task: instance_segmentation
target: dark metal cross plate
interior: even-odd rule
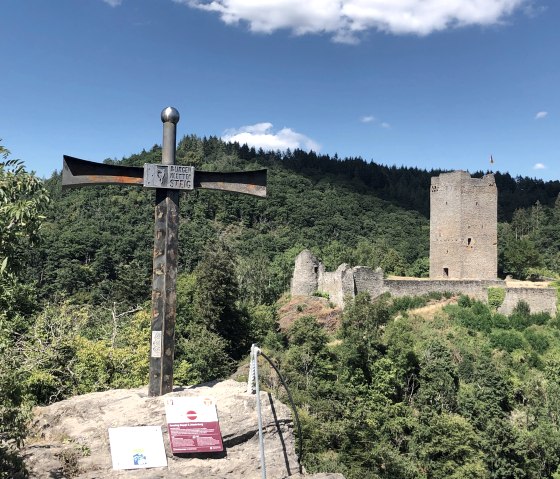
[[[62,186],[67,187],[78,187],[88,185],[118,184],[143,186],[149,188],[158,188],[184,190],[189,191],[195,189],[207,189],[233,192],[262,197],[266,197],[267,169],[236,172],[221,172],[199,171],[190,166],[151,164],[146,164],[142,167],[132,167],[93,162],[64,155],[63,163]],[[171,167],[182,170],[184,178],[177,179],[178,173],[170,174]],[[159,180],[156,173],[161,170],[161,184],[157,184]],[[187,174],[183,169],[188,169],[188,181]]]

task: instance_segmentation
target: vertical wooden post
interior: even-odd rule
[[[177,273],[179,210],[179,190],[159,189],[156,192],[154,249],[153,256],[152,316],[151,334],[149,396],[159,396],[172,391],[173,385],[174,336],[175,332],[176,310],[176,279]],[[176,109],[169,107],[162,111],[161,117],[163,124],[162,165],[175,165],[176,141],[176,126],[179,120],[179,114]],[[162,169],[162,174],[166,174],[167,169]]]

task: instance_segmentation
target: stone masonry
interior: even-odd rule
[[[472,178],[467,171],[456,171],[431,178],[430,203],[430,279],[483,279],[492,280],[497,277],[497,191],[494,176],[489,174],[479,178]]]
[[[299,296],[312,296],[318,289],[318,276],[319,262],[315,256],[308,250],[304,250],[296,257],[294,273],[291,282],[291,289],[292,295]]]
[[[437,280],[408,278],[385,278],[381,269],[374,270],[365,266],[350,267],[346,264],[342,264],[333,272],[326,272],[323,264],[308,250],[303,250],[296,259],[291,292],[292,296],[311,296],[316,293],[327,293],[332,303],[343,308],[346,301],[351,300],[359,293],[367,292],[373,300],[386,292],[396,297],[425,295],[432,292],[464,294],[483,302],[488,301],[488,288],[501,288],[505,290],[505,299],[498,311],[503,314],[510,314],[520,300],[527,302],[532,312],[547,312],[554,316],[556,312],[556,290],[552,288],[507,287],[505,281],[498,279],[441,279]]]

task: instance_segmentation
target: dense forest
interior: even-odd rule
[[[498,314],[492,301],[487,305],[462,297],[431,313],[419,313],[447,296],[372,300],[360,295],[346,309],[337,332],[324,331],[312,316],[303,315],[285,331],[278,328],[278,308],[285,300],[296,254],[309,247],[331,270],[343,262],[382,268],[386,274],[426,276],[428,271],[430,178],[441,172],[383,166],[357,158],[341,158],[301,151],[268,152],[211,138],[188,136],[179,141],[177,163],[193,165],[198,169],[235,171],[264,167],[268,169],[268,197],[264,199],[199,190],[181,196],[175,383],[192,384],[228,376],[246,359],[252,342],[259,342],[286,375],[303,422],[303,462],[308,471],[340,471],[350,478],[560,478],[560,318],[531,313],[522,302],[509,318]],[[24,438],[31,407],[88,392],[147,384],[154,193],[141,188],[109,186],[62,190],[59,172],[41,182],[0,145],[0,472],[10,478],[21,466],[16,452]],[[499,195],[499,273],[521,279],[560,278],[560,184],[495,172]],[[152,149],[112,163],[137,166],[161,161],[161,148],[156,144]],[[268,386],[283,395],[270,372]]]

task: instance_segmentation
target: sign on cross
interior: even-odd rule
[[[153,262],[152,303],[149,392],[150,396],[158,396],[173,391],[173,361],[175,346],[174,341],[176,314],[176,282],[178,249],[179,195],[180,191],[191,191],[198,188],[233,192],[262,197],[266,196],[267,169],[241,172],[214,172],[196,171],[193,166],[175,165],[176,145],[176,126],[179,120],[179,113],[175,108],[167,107],[160,113],[163,124],[162,164],[145,164],[143,168],[104,164],[84,160],[64,155],[62,178],[62,187],[75,187],[91,185],[116,184],[135,185],[156,189],[155,224]]]

